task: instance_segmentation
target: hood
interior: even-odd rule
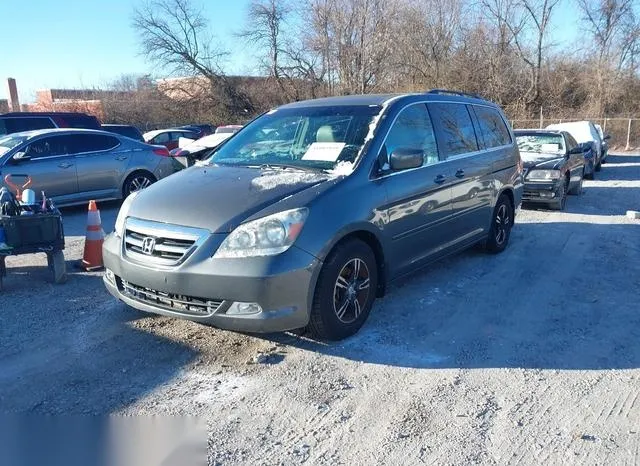
[[[215,233],[229,232],[246,219],[274,203],[326,181],[330,178],[328,174],[292,169],[266,169],[242,167],[214,166],[195,166],[172,175],[154,184],[140,193],[133,202],[129,211],[129,216],[159,222],[207,229]]]
[[[565,163],[565,158],[556,154],[550,154],[526,152],[522,152],[520,153],[524,168],[529,169],[534,167],[542,169],[558,169]]]

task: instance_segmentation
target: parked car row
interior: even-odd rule
[[[84,203],[92,199],[96,200],[119,199],[125,198],[133,192],[146,188],[156,181],[173,173],[180,168],[165,147],[151,145],[113,133],[97,130],[56,128],[15,133],[0,138],[0,187],[6,175],[11,175],[16,181],[27,176],[32,178],[32,187],[38,194],[42,191],[59,206]]]
[[[545,130],[534,129],[516,130],[515,134],[523,164],[525,184],[523,196],[524,202],[546,205],[554,209],[561,210],[565,208],[567,196],[570,194],[581,195],[584,178],[593,179],[604,163],[608,154],[607,142],[611,137],[604,134],[599,126],[587,121],[550,125]]]
[[[139,129],[131,125],[117,124],[101,124],[95,116],[77,112],[13,112],[0,115],[0,136],[20,132],[44,129],[61,128],[78,128],[102,130],[108,131],[140,141],[145,141],[157,144],[169,145],[183,135],[195,140],[211,134],[217,131],[222,132],[234,132],[235,125],[221,126],[217,128],[209,124],[192,124],[166,130],[151,131],[143,136]],[[173,137],[172,131],[179,133],[179,137]],[[150,141],[154,136],[159,136],[157,141]]]
[[[2,175],[27,173],[34,178],[34,189],[44,190],[60,204],[71,204],[89,199],[124,198],[113,233],[104,240],[105,286],[116,298],[142,311],[180,317],[222,328],[250,332],[268,332],[308,328],[317,338],[341,339],[356,333],[366,320],[375,299],[383,296],[390,283],[460,250],[481,243],[489,253],[500,253],[507,247],[517,211],[523,202],[541,202],[563,210],[568,193],[580,194],[584,177],[593,177],[606,159],[605,137],[591,122],[571,122],[541,130],[512,130],[499,106],[477,96],[453,91],[435,90],[422,94],[333,97],[293,103],[271,110],[245,126],[218,127],[214,133],[198,139],[196,128],[171,128],[144,134],[145,143],[104,131],[76,129],[51,129],[16,133],[0,138],[0,169]],[[201,162],[177,173],[176,156]],[[166,145],[176,134],[190,142],[169,152]],[[205,199],[185,208],[185,199]]]

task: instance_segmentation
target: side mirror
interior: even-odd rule
[[[407,169],[418,168],[422,166],[424,161],[424,154],[422,150],[399,148],[392,153],[389,159],[390,168],[394,171],[405,170]]]
[[[579,144],[570,150],[568,154],[570,155],[575,154],[582,154],[586,151],[586,147],[583,146],[583,144]]]
[[[611,135],[610,134],[606,134],[603,139],[603,140],[607,140],[611,139]]]
[[[12,157],[12,161],[17,164],[23,162],[27,161],[31,159],[31,156],[26,154],[25,152],[18,152]]]

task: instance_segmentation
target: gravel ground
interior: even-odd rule
[[[635,464],[640,463],[640,221],[624,217],[626,210],[640,210],[640,155],[613,155],[594,181],[586,181],[583,196],[570,198],[565,212],[522,210],[507,251],[494,257],[472,249],[390,288],[388,295],[376,303],[370,319],[358,335],[340,343],[324,344],[287,334],[257,337],[226,332],[184,321],[143,315],[118,304],[103,289],[100,274],[72,270],[67,285],[49,285],[44,256],[24,256],[8,260],[9,274],[0,297],[0,411],[4,413],[77,414],[169,414],[196,415],[207,424],[209,464],[435,464],[504,463]],[[81,257],[86,214],[84,209],[64,210],[69,265]],[[118,205],[101,205],[105,231],[113,227]]]

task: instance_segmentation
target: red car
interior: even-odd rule
[[[179,139],[181,138],[198,139],[196,132],[184,129],[166,129],[162,130],[156,130],[145,133],[143,135],[145,142],[155,145],[163,145],[170,151],[178,147]]]

